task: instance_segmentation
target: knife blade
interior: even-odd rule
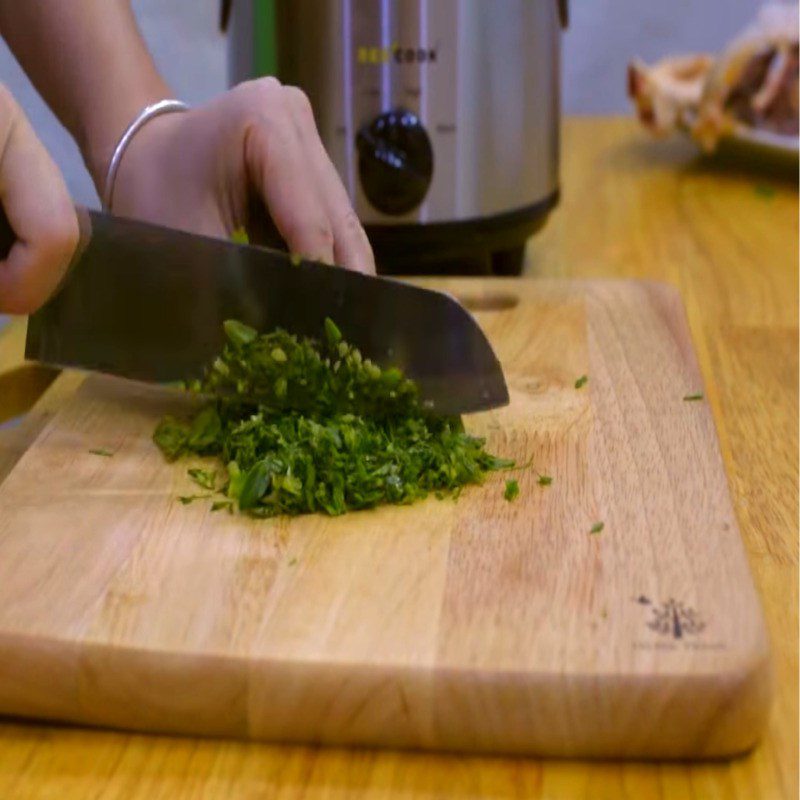
[[[438,414],[472,413],[508,403],[508,394],[500,363],[474,317],[451,296],[389,278],[369,276],[307,260],[296,263],[283,251],[238,244],[78,208],[81,242],[63,282],[52,298],[29,318],[25,358],[59,366],[83,368],[142,381],[161,383],[196,378],[224,346],[223,321],[235,318],[263,332],[279,327],[297,335],[319,337],[326,317],[333,319],[345,338],[380,366],[397,366],[418,383],[421,397]],[[0,253],[6,253],[11,244],[0,223]]]

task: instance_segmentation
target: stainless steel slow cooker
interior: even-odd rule
[[[283,82],[300,86],[309,95],[323,142],[340,173],[374,247],[380,270],[385,273],[515,273],[520,271],[525,240],[541,227],[559,197],[560,40],[567,13],[566,0],[235,0],[223,4],[222,20],[229,33],[229,77],[231,84],[262,74],[276,74]]]

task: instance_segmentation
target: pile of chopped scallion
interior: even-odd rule
[[[207,493],[180,498],[185,503],[198,498],[212,498],[212,509],[240,510],[258,518],[319,512],[335,515],[388,503],[408,504],[434,493],[440,497],[458,494],[465,485],[481,483],[490,471],[514,467],[513,461],[492,456],[484,450],[484,440],[466,433],[460,418],[436,416],[422,409],[415,384],[395,368],[383,369],[361,355],[359,350],[345,342],[335,323],[327,319],[322,340],[296,337],[280,329],[263,335],[236,320],[224,323],[227,342],[223,351],[193,388],[213,398],[190,419],[165,418],[154,432],[154,441],[169,461],[191,454],[213,457],[221,462],[219,470],[193,468],[188,474]]]

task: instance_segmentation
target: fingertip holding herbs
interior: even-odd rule
[[[514,461],[493,456],[484,450],[485,440],[466,433],[460,418],[432,415],[419,400],[416,385],[395,368],[382,369],[345,341],[333,320],[325,319],[323,340],[296,337],[280,329],[263,335],[241,322],[230,320],[223,323],[227,343],[202,380],[191,388],[214,397],[188,421],[167,417],[156,428],[153,439],[169,462],[186,455],[216,457],[226,468],[218,485],[218,471],[192,468],[188,475],[201,487],[223,496],[212,504],[212,510],[237,509],[257,518],[320,512],[331,515],[388,504],[409,504],[430,494],[457,497],[464,485],[481,483],[490,472],[514,467]],[[213,495],[193,495],[179,498],[184,503]]]

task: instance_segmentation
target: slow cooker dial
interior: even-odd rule
[[[359,130],[356,139],[360,180],[364,193],[371,204],[378,210],[388,215],[401,215],[411,211],[421,204],[427,193],[433,177],[433,153],[429,137],[419,118],[410,111],[400,108],[382,114]]]

